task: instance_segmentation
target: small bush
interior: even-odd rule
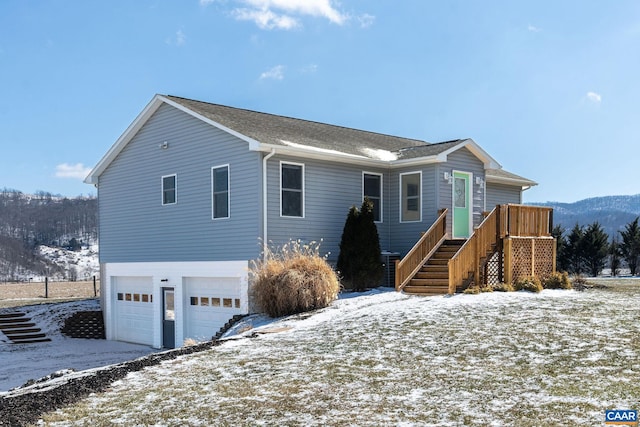
[[[462,292],[465,294],[479,294],[480,292],[480,288],[476,286],[473,286],[469,287]]]
[[[513,286],[516,291],[524,290],[531,292],[542,292],[543,288],[541,281],[536,277],[527,277],[516,280]]]
[[[572,284],[566,272],[556,272],[551,275],[543,280],[543,285],[544,289],[573,289]]]
[[[298,241],[291,241],[278,250],[274,251],[265,246],[263,259],[252,263],[250,270],[253,282],[252,289],[252,295],[257,306],[271,317],[277,317],[304,312],[325,307],[337,298],[340,288],[339,280],[335,272],[325,259],[319,255],[319,243],[313,242],[307,245],[303,245]]]
[[[498,292],[511,292],[515,291],[514,287],[509,283],[501,283],[493,285],[493,291]]]

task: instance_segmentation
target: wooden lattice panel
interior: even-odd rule
[[[483,282],[486,285],[492,285],[499,284],[501,280],[503,264],[502,259],[502,252],[494,252],[490,257],[484,269]]]
[[[554,239],[549,239],[539,238],[534,240],[535,255],[534,260],[535,275],[541,279],[549,277],[553,272],[553,264],[555,241]]]
[[[533,239],[523,238],[512,238],[511,248],[512,270],[512,279],[515,281],[521,278],[527,277],[532,275],[533,247]]]

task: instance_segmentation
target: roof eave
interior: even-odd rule
[[[164,101],[160,95],[155,95],[152,99],[112,146],[91,171],[83,181],[88,184],[98,184],[99,177],[109,165],[142,127],[146,122],[157,110],[161,106]]]
[[[487,183],[492,183],[510,185],[518,185],[523,189],[527,189],[534,186],[536,186],[539,184],[537,182],[525,179],[520,179],[514,178],[493,176],[487,175],[485,179]]]

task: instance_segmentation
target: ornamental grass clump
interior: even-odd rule
[[[544,279],[543,284],[544,289],[562,289],[569,290],[574,288],[569,277],[566,272],[555,272],[550,276]]]
[[[541,281],[536,277],[527,277],[516,280],[513,285],[514,289],[517,291],[523,290],[531,292],[535,292],[537,293],[542,291],[543,287]]]
[[[255,302],[260,309],[271,317],[278,317],[305,312],[326,307],[337,298],[340,288],[339,280],[335,272],[325,259],[319,255],[319,243],[314,242],[304,245],[299,241],[291,241],[276,250],[272,250],[265,245],[263,259],[252,263],[250,270],[253,282],[252,291]]]

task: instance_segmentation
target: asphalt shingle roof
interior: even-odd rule
[[[165,97],[211,120],[263,144],[286,146],[292,143],[314,148],[334,151],[371,158],[377,158],[382,155],[378,150],[394,154],[399,159],[408,159],[436,155],[463,141],[457,140],[434,144],[419,140],[388,135],[311,121],[209,103],[173,96]]]

